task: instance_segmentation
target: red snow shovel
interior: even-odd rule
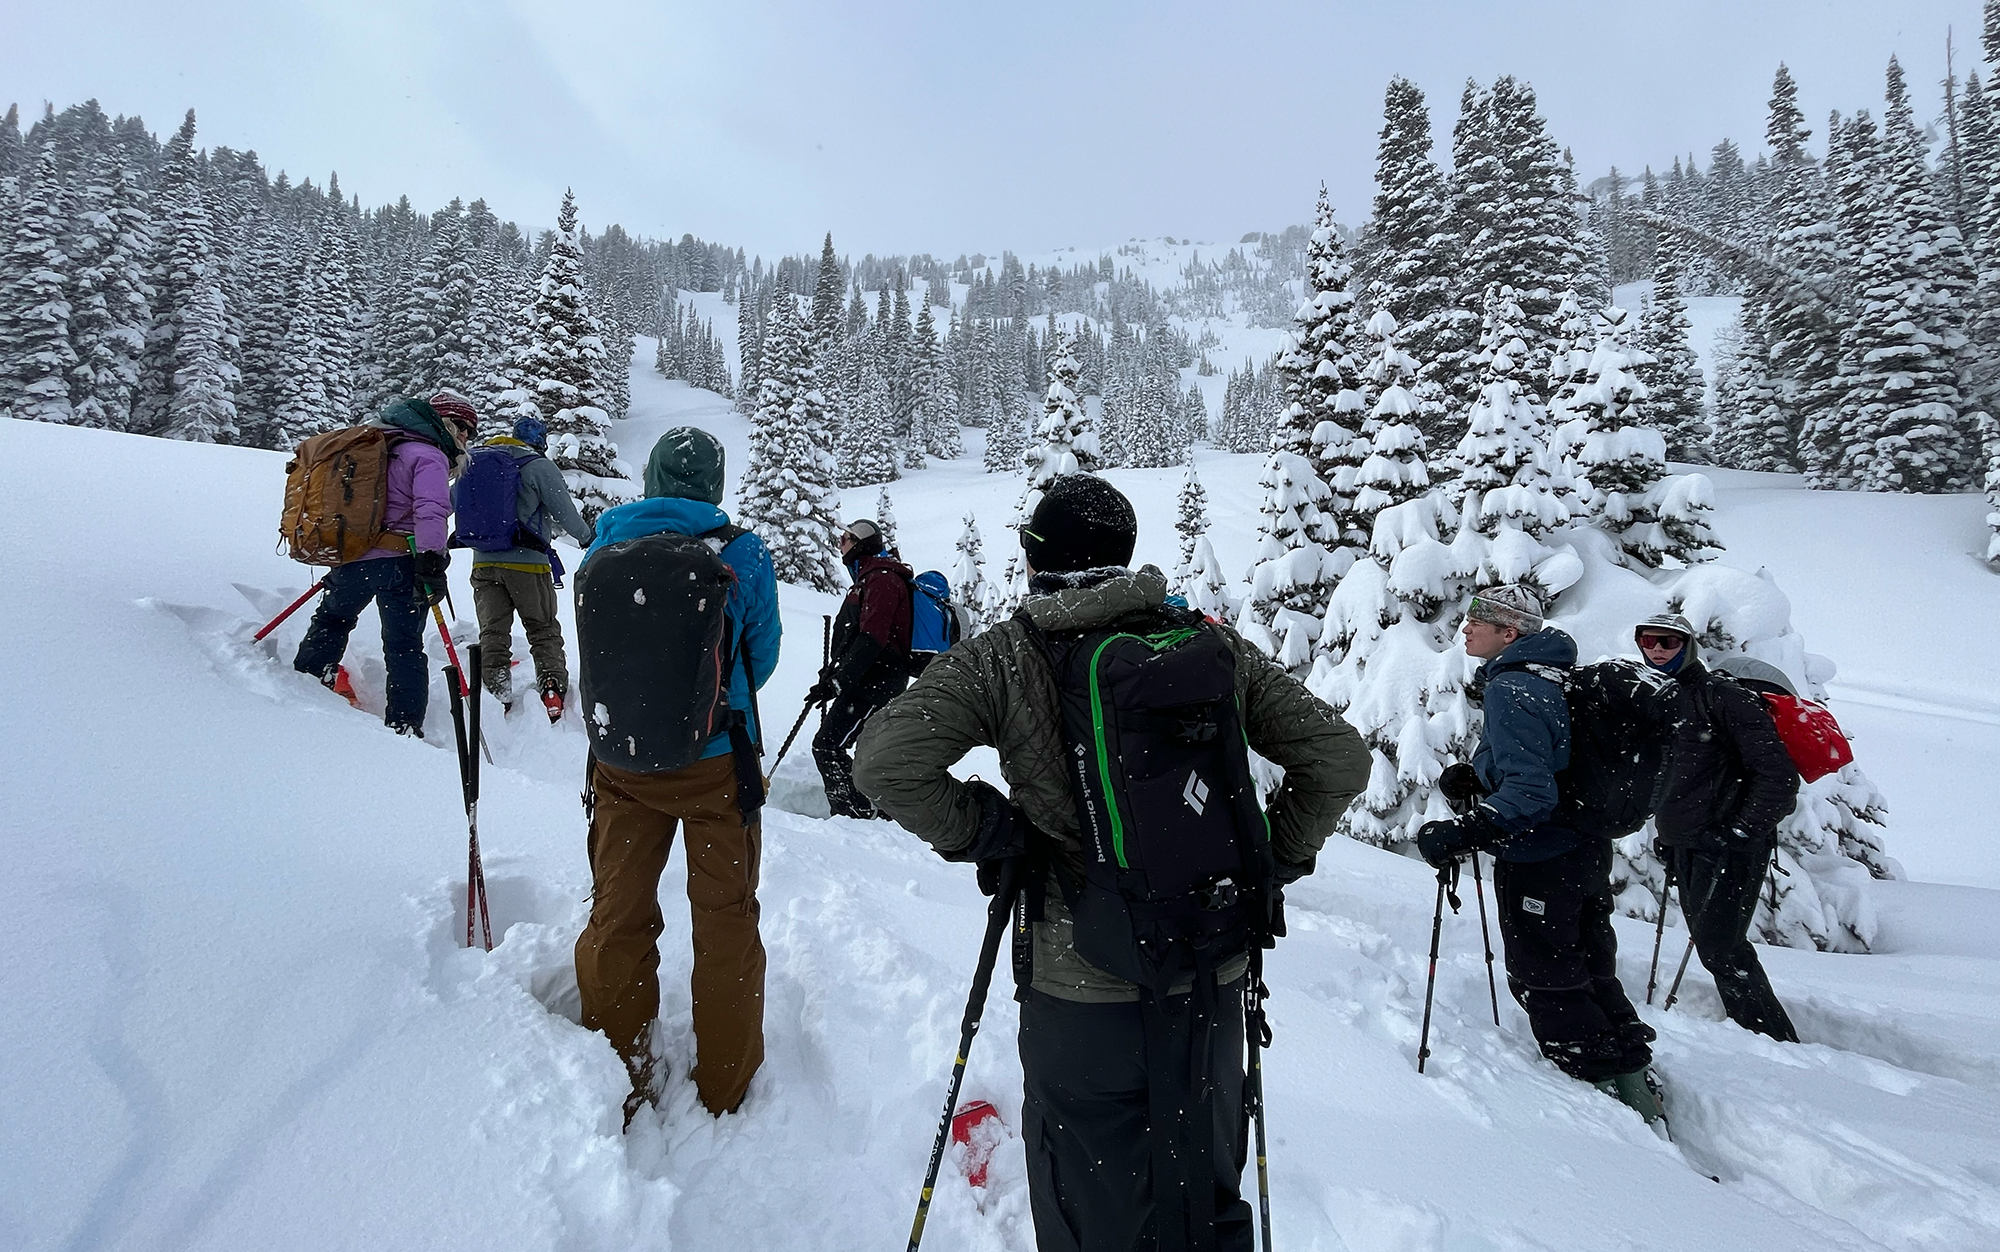
[[[954,1115],[951,1124],[951,1140],[966,1147],[965,1170],[968,1183],[975,1188],[986,1186],[989,1166],[999,1137],[996,1132],[1003,1126],[997,1109],[988,1102],[981,1100],[968,1103]]]

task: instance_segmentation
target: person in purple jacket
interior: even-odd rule
[[[389,460],[384,531],[399,539],[331,570],[324,579],[325,589],[293,664],[344,696],[341,660],[362,608],[374,600],[380,621],[387,681],[384,722],[397,733],[421,737],[429,697],[423,640],[425,610],[443,596],[449,557],[446,546],[451,505],[449,477],[471,431],[422,399],[401,399],[391,402],[373,423],[396,433]],[[401,536],[413,536],[415,555]]]

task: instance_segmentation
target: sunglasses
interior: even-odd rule
[[[1637,643],[1642,649],[1672,651],[1676,651],[1684,646],[1685,641],[1681,636],[1674,634],[1642,633],[1637,636]]]

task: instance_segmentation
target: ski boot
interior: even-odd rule
[[[341,696],[353,707],[359,708],[358,698],[352,686],[349,674],[344,666],[336,665],[322,679],[322,684],[335,694]]]
[[[541,697],[543,706],[551,723],[559,722],[563,714],[565,703],[565,693],[558,687],[555,677],[546,677],[541,682]]]
[[[1664,1092],[1657,1075],[1649,1066],[1600,1081],[1594,1085],[1640,1114],[1647,1124],[1662,1138],[1671,1142],[1671,1135],[1664,1108]]]

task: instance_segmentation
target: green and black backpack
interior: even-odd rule
[[[1019,616],[1048,660],[1058,688],[1065,747],[1085,851],[1086,871],[1081,884],[1062,877],[1065,898],[1075,919],[1075,947],[1088,961],[1159,995],[1280,932],[1269,830],[1249,767],[1247,742],[1237,701],[1235,656],[1224,637],[1198,614],[1164,605],[1126,617],[1109,627],[1082,633],[1047,633]]]

